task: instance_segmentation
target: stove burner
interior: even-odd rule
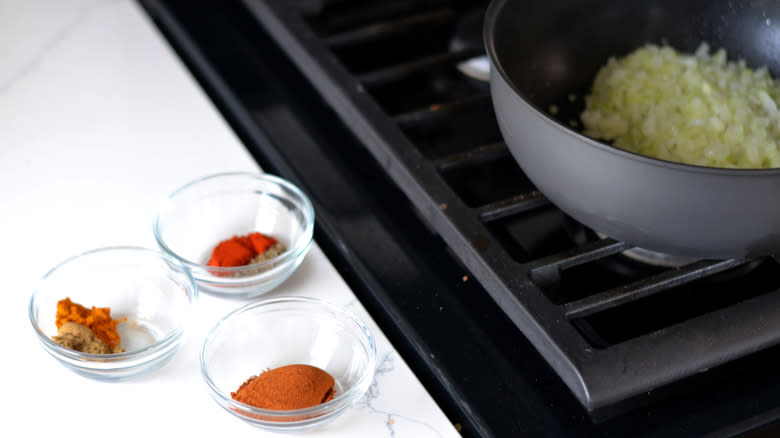
[[[452,40],[449,48],[451,52],[455,52],[467,49],[483,48],[483,43],[482,30],[483,26],[484,10],[476,10],[466,14],[457,22]],[[490,77],[490,64],[487,55],[481,55],[466,60],[457,64],[458,70],[468,77],[483,82],[488,82]]]
[[[600,261],[604,265],[616,273],[635,279],[650,275],[656,274],[669,269],[679,269],[692,264],[703,261],[702,259],[672,255],[648,250],[643,248],[634,247],[617,254],[618,258],[607,258]],[[742,277],[746,277],[768,260],[768,258],[758,258],[730,269],[704,277],[699,280],[702,284],[714,285],[726,283]],[[594,232],[595,235],[603,239],[608,237],[601,232]],[[778,256],[775,256],[776,261]]]

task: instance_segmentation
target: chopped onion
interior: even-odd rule
[[[727,61],[726,52],[722,49],[711,54],[707,44],[703,42],[694,54],[682,54],[667,46],[646,45],[623,58],[611,58],[597,74],[590,95],[585,97],[586,109],[581,115],[585,135],[608,141],[618,147],[652,157],[701,166],[739,168],[767,168],[780,167],[780,115],[778,111],[780,85],[771,78],[766,68],[750,69],[741,61]]]

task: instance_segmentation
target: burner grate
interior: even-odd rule
[[[451,43],[459,23],[470,16],[475,7],[485,9],[486,2],[472,3],[449,1],[324,1],[300,10],[285,1],[243,0],[253,15],[271,34],[428,221],[574,393],[587,410],[596,411],[778,343],[780,333],[780,265],[774,259],[699,261],[677,268],[645,266],[620,254],[631,246],[608,238],[601,238],[551,205],[525,176],[501,141],[486,85],[461,75],[457,64],[482,53],[482,49]]]

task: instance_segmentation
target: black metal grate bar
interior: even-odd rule
[[[424,124],[446,120],[454,113],[468,107],[488,103],[490,100],[490,94],[481,94],[454,102],[439,104],[435,104],[425,108],[400,114],[395,116],[395,120],[402,128],[406,129]]]
[[[539,279],[545,277],[549,272],[554,271],[559,272],[564,269],[586,263],[624,251],[631,248],[631,245],[624,242],[620,242],[610,238],[605,238],[582,245],[567,251],[552,255],[548,257],[538,259],[529,264],[531,279]]]
[[[485,222],[489,222],[498,220],[502,218],[518,214],[548,205],[550,201],[540,192],[535,190],[533,191],[517,195],[511,198],[482,206],[478,209],[480,218]]]
[[[479,146],[466,152],[453,154],[436,160],[436,166],[442,171],[465,166],[473,165],[503,157],[509,154],[508,150],[504,142],[499,142],[486,145]]]
[[[358,79],[366,88],[372,88],[387,84],[392,82],[399,81],[419,73],[450,65],[454,65],[460,62],[483,54],[485,50],[479,49],[465,49],[463,50],[431,56],[414,61],[393,66],[360,75]]]
[[[346,29],[364,26],[370,23],[394,19],[396,17],[418,12],[420,8],[435,8],[441,6],[446,1],[434,0],[425,1],[415,0],[400,0],[398,1],[356,1],[328,2],[320,9],[318,14],[310,14],[310,18],[317,18],[316,26],[321,32],[330,33],[336,33]]]
[[[420,27],[434,25],[450,21],[454,16],[454,11],[449,8],[442,8],[431,12],[384,22],[369,25],[355,29],[348,30],[327,36],[325,39],[326,44],[333,49],[337,49],[362,44],[379,39],[394,35],[412,31]]]
[[[635,301],[661,291],[667,290],[738,266],[749,262],[750,260],[731,259],[722,261],[701,261],[673,270],[669,270],[642,280],[596,294],[564,305],[564,315],[570,319],[585,317],[630,302]]]

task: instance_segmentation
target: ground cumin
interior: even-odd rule
[[[59,330],[66,322],[74,322],[82,325],[88,328],[94,332],[95,336],[106,344],[113,350],[117,347],[120,341],[120,337],[116,329],[118,323],[126,320],[126,317],[120,321],[112,319],[109,307],[101,308],[95,307],[87,308],[77,303],[72,302],[69,297],[57,302],[56,325]]]
[[[117,346],[112,349],[104,342],[96,336],[92,330],[85,326],[71,321],[67,321],[59,328],[58,335],[51,337],[55,342],[64,347],[84,353],[97,354],[103,354],[118,353],[124,351],[121,347]]]
[[[333,399],[335,392],[335,380],[330,374],[319,368],[308,365],[297,364],[284,366],[266,371],[250,378],[239,387],[237,391],[231,393],[232,398],[242,403],[265,409],[282,410],[300,409],[315,406]]]

